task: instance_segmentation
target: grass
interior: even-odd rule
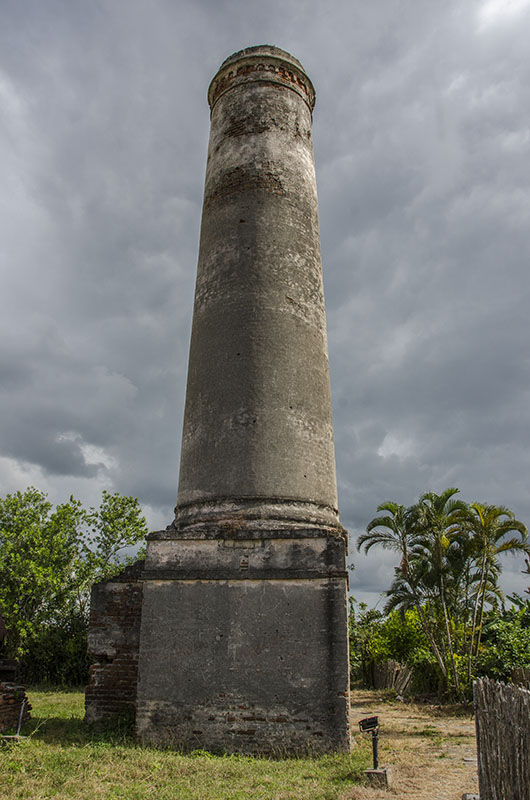
[[[274,760],[236,756],[213,756],[199,751],[189,755],[139,746],[125,729],[96,734],[83,724],[84,698],[82,692],[52,691],[29,691],[29,698],[33,708],[31,721],[22,732],[29,738],[0,747],[0,797],[4,800],[65,800],[70,797],[79,800],[247,800],[338,800],[346,796],[354,783],[359,783],[370,758],[368,747],[355,748],[352,754],[309,758]]]

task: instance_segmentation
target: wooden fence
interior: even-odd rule
[[[474,681],[474,699],[477,742],[479,786],[481,800],[530,800],[530,691],[519,686],[507,685],[484,678]]]
[[[412,675],[412,670],[393,660],[388,660],[379,664],[372,663],[372,680],[374,688],[379,689],[393,689],[399,694],[404,694],[410,683]]]

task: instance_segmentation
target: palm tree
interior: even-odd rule
[[[397,552],[400,558],[391,587],[387,592],[386,614],[397,608],[405,610],[413,607],[417,610],[421,624],[446,684],[452,683],[457,694],[461,693],[455,653],[468,654],[467,674],[470,681],[472,658],[479,652],[485,604],[495,605],[504,599],[497,583],[501,568],[498,556],[505,552],[530,554],[526,528],[507,507],[474,503],[470,505],[456,498],[459,489],[449,488],[439,495],[433,492],[425,492],[416,504],[408,508],[394,502],[386,502],[377,507],[380,514],[370,521],[365,532],[358,538],[357,547],[367,552],[376,545]],[[530,558],[525,562],[530,573]]]
[[[515,554],[519,552],[529,554],[530,546],[527,540],[527,530],[525,525],[515,518],[514,513],[507,507],[476,503],[469,504],[468,511],[463,520],[463,526],[471,536],[475,551],[475,559],[478,566],[477,578],[478,583],[473,610],[471,635],[468,653],[468,677],[470,681],[472,658],[479,651],[487,588],[489,583],[495,583],[500,567],[498,556],[502,553]],[[508,538],[509,534],[515,534]]]
[[[447,668],[442,654],[436,640],[436,632],[433,628],[429,619],[429,608],[432,604],[432,589],[425,580],[427,574],[422,560],[412,557],[405,575],[400,567],[395,568],[395,576],[392,584],[387,593],[388,599],[384,609],[384,614],[390,614],[395,608],[405,611],[414,607],[417,611],[422,629],[430,645],[444,679],[447,682]]]
[[[395,608],[416,608],[425,634],[445,679],[447,679],[447,669],[433,632],[425,614],[422,603],[426,596],[425,588],[422,584],[422,578],[425,573],[424,567],[420,565],[420,553],[417,549],[418,542],[415,507],[409,508],[392,501],[387,501],[378,506],[377,511],[389,513],[374,518],[367,525],[366,532],[358,537],[357,544],[358,551],[364,545],[365,554],[375,545],[397,552],[401,558],[399,567],[395,569],[395,579],[387,594],[390,598],[384,610],[388,612]]]
[[[451,556],[450,547],[460,531],[462,518],[467,511],[467,504],[460,500],[455,500],[454,495],[460,491],[456,488],[448,488],[439,495],[433,492],[425,492],[411,512],[414,519],[417,546],[423,550],[423,558],[426,569],[430,573],[431,581],[436,590],[443,618],[447,646],[452,675],[456,692],[460,695],[460,683],[457,671],[448,602],[448,588],[451,578],[450,560]]]
[[[357,542],[357,548],[359,551],[364,544],[365,554],[375,545],[398,552],[401,557],[401,570],[406,574],[409,558],[409,552],[414,541],[405,506],[388,500],[377,507],[377,512],[389,512],[385,515],[376,517],[369,522],[366,529],[366,533],[359,535]]]

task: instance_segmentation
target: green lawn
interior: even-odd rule
[[[138,746],[126,731],[111,731],[101,734],[92,733],[82,722],[84,697],[81,692],[29,691],[29,698],[33,707],[32,720],[23,731],[30,738],[0,747],[0,800],[40,800],[45,798],[87,800],[142,800],[149,798],[155,800],[269,800],[337,800],[348,795],[348,788],[360,781],[363,769],[369,766],[370,751],[364,743],[351,754],[277,761],[237,756],[213,756],[203,753],[186,755]]]

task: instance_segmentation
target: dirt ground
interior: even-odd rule
[[[478,793],[478,786],[474,721],[470,712],[423,704],[411,704],[385,698],[385,693],[362,690],[352,690],[352,721],[355,731],[360,718],[377,714],[380,723],[379,756],[380,765],[391,769],[392,786],[390,790],[356,787],[343,800],[388,800],[393,797],[403,800],[461,800],[463,793]],[[362,734],[355,734],[358,741]]]

